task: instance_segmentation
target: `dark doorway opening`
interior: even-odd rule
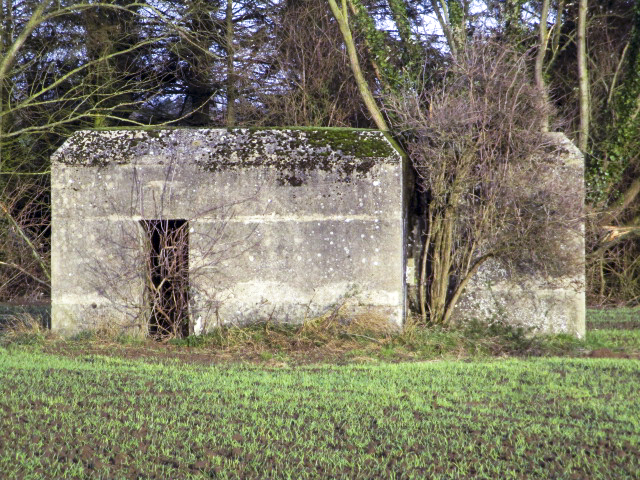
[[[189,285],[189,240],[188,221],[179,219],[169,220],[144,220],[140,222],[146,233],[147,245],[147,264],[146,293],[150,308],[149,334],[156,338],[186,337],[189,333],[188,289]]]

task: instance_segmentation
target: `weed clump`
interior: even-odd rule
[[[258,353],[267,350],[278,352],[303,352],[320,348],[335,352],[342,352],[368,344],[381,345],[392,338],[397,329],[390,325],[387,319],[371,315],[346,318],[336,314],[324,315],[299,324],[272,322],[262,322],[241,326],[221,326],[204,335],[168,340],[170,345],[200,348],[208,348],[232,350],[252,350]]]
[[[15,346],[25,346],[34,347],[43,345],[48,337],[50,337],[50,333],[47,329],[43,327],[41,320],[27,313],[10,316],[0,327],[0,347]]]

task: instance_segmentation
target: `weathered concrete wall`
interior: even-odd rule
[[[556,165],[549,174],[556,176],[556,182],[574,197],[566,200],[576,204],[575,219],[559,236],[557,248],[563,255],[562,272],[554,275],[545,275],[540,272],[530,272],[519,274],[507,269],[497,261],[490,261],[483,265],[469,283],[454,312],[454,317],[458,319],[476,319],[484,321],[501,320],[511,324],[531,328],[539,332],[566,333],[582,337],[585,333],[585,275],[584,271],[585,257],[583,207],[585,193],[584,186],[584,160],[580,151],[561,133],[548,134],[559,147],[553,160]],[[540,242],[554,241],[541,236]]]
[[[197,331],[222,323],[240,323],[259,320],[299,321],[321,314],[343,303],[354,312],[383,315],[399,326],[404,320],[404,258],[405,160],[383,133],[373,131],[320,129],[260,130],[238,129],[167,129],[151,130],[80,131],[74,134],[54,155],[52,165],[52,329],[70,333],[86,327],[110,326],[146,329],[148,314],[144,290],[146,270],[141,219],[186,219],[189,223],[189,253],[190,313]]]

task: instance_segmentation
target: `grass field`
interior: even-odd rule
[[[589,334],[583,342],[560,337],[537,342],[507,331],[480,330],[414,332],[401,337],[369,338],[364,334],[347,339],[354,352],[327,357],[334,365],[326,365],[327,345],[312,350],[313,338],[289,332],[245,332],[238,348],[267,344],[252,356],[231,356],[231,362],[209,352],[213,345],[228,345],[230,336],[205,339],[195,347],[182,343],[152,347],[126,341],[100,343],[89,334],[72,341],[52,341],[33,333],[15,336],[0,349],[0,478],[102,478],[106,479],[163,478],[501,478],[640,479],[640,360],[640,329],[630,322],[640,322],[633,314],[589,311]],[[287,342],[304,345],[301,352],[286,351]],[[314,361],[309,366],[298,360],[307,353]],[[573,358],[569,355],[621,357],[631,358]],[[512,358],[516,355],[546,355],[538,358]],[[547,357],[555,352],[565,357]]]
[[[624,351],[628,353],[634,352],[636,353],[640,352],[640,308],[626,308],[604,309],[599,310],[591,309],[587,311],[587,327],[586,344],[593,349],[605,349],[613,351]]]
[[[0,350],[0,469],[6,478],[420,478],[427,476],[449,478],[636,478],[640,471],[640,408],[636,400],[640,385],[640,366],[636,360],[604,359],[551,359],[383,364],[365,366],[274,368],[250,366],[205,367],[176,363],[154,364],[101,357],[63,358],[28,352]]]
[[[587,309],[587,330],[606,328],[621,329],[640,329],[640,307],[624,307],[620,308],[600,309]]]

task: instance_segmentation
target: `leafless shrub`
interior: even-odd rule
[[[447,322],[458,299],[466,284],[484,262],[491,258],[499,259],[513,271],[520,269],[541,270],[554,275],[570,255],[563,243],[567,228],[577,227],[576,213],[580,211],[580,197],[563,185],[563,170],[553,160],[555,148],[551,139],[540,131],[541,119],[550,112],[541,108],[537,92],[531,81],[527,66],[528,57],[505,46],[479,39],[470,44],[444,72],[439,72],[442,79],[420,90],[408,90],[389,99],[387,109],[395,119],[395,129],[401,133],[417,174],[424,203],[423,234],[424,249],[421,257],[419,291],[422,320]]]
[[[179,221],[175,220],[159,219],[161,220],[144,220],[140,222],[146,235],[144,243],[146,260],[145,279],[145,295],[149,304],[150,314],[150,335],[158,337],[178,337],[189,336],[189,224],[186,220]]]
[[[640,235],[634,232],[617,236],[615,230],[604,234],[599,218],[588,218],[586,235],[587,243],[586,273],[588,289],[587,294],[587,301],[589,305],[608,306],[634,306],[640,304]]]
[[[162,340],[203,333],[220,324],[218,313],[225,299],[221,293],[230,285],[223,265],[255,247],[258,240],[254,235],[256,226],[248,226],[242,230],[229,227],[235,216],[235,210],[243,204],[256,201],[260,187],[241,199],[190,212],[187,218],[176,218],[169,205],[177,201],[171,197],[182,192],[175,191],[172,183],[173,168],[170,164],[166,168],[167,176],[158,197],[146,198],[144,184],[134,175],[132,182],[132,202],[126,207],[111,204],[105,212],[120,218],[99,231],[101,235],[95,239],[96,247],[91,252],[92,258],[87,258],[87,251],[76,252],[86,261],[82,275],[107,308],[103,317],[95,303],[95,329],[106,323],[123,333],[147,335]]]
[[[348,58],[342,47],[342,39],[338,26],[333,19],[327,2],[318,2],[314,0],[303,0],[282,4],[274,34],[278,54],[274,57],[272,67],[278,80],[258,98],[266,107],[259,124],[268,125],[336,126],[371,126],[363,112],[363,107],[349,64]]]
[[[5,177],[1,179],[3,184],[0,193],[0,298],[4,301],[19,299],[32,301],[48,297],[50,288],[49,273],[49,260],[48,256],[50,240],[48,194],[47,188],[41,180],[17,181]]]

